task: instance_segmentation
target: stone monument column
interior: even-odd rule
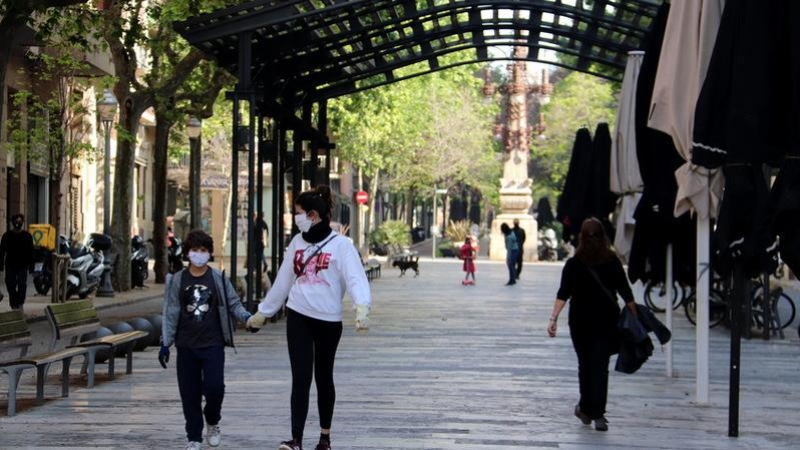
[[[509,64],[510,78],[506,87],[506,94],[508,98],[506,120],[503,126],[503,176],[500,180],[500,214],[495,217],[491,225],[490,260],[505,260],[506,256],[504,237],[500,230],[501,223],[506,223],[513,228],[513,222],[516,218],[526,233],[526,240],[523,250],[523,260],[535,262],[538,258],[538,231],[537,222],[529,212],[533,202],[531,186],[532,182],[528,174],[531,129],[528,119],[528,93],[539,91],[546,93],[546,80],[542,80],[542,85],[532,87],[528,85],[526,56],[528,51],[526,46],[516,46],[514,50],[514,58],[520,59]]]

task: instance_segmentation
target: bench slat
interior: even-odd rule
[[[81,342],[69,347],[69,348],[80,347],[88,347],[98,345],[103,345],[114,346],[139,339],[148,335],[148,333],[144,331],[132,331],[124,333],[111,335],[89,341]]]
[[[31,357],[27,357],[12,361],[8,361],[0,363],[0,367],[14,365],[29,365],[38,366],[60,361],[66,358],[72,357],[84,354],[88,351],[84,348],[70,348],[54,352],[47,353]]]

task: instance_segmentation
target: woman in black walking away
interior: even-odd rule
[[[568,321],[572,342],[578,358],[579,371],[580,400],[573,413],[585,424],[594,424],[596,430],[608,431],[608,423],[605,417],[608,387],[608,368],[611,355],[618,352],[619,346],[617,324],[620,313],[617,294],[621,296],[633,314],[637,314],[636,304],[622,264],[612,249],[601,222],[593,217],[583,221],[579,236],[579,243],[574,257],[567,261],[562,271],[561,282],[553,308],[547,330],[550,337],[556,337],[558,317],[567,301],[571,300]]]

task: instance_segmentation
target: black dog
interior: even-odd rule
[[[394,267],[398,267],[400,270],[400,277],[404,276],[406,271],[410,269],[415,272],[415,277],[419,276],[419,266],[417,260],[394,260],[392,264]]]

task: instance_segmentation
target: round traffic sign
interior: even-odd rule
[[[366,204],[368,200],[368,193],[364,191],[358,191],[355,196],[355,199],[358,204]]]

